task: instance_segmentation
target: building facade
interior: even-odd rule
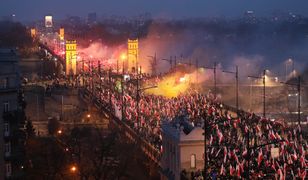
[[[15,160],[20,158],[16,156],[19,152],[15,151],[16,144],[20,144],[20,139],[13,138],[14,133],[19,133],[19,128],[18,113],[14,114],[18,109],[18,92],[20,85],[20,78],[18,64],[18,56],[16,51],[12,49],[0,49],[0,65],[1,69],[0,74],[0,101],[1,105],[0,112],[0,180],[5,179],[13,178],[15,166]]]
[[[162,179],[172,179],[177,180],[181,179],[181,174],[182,176],[185,171],[186,177],[190,178],[190,174],[200,172],[204,169],[204,142],[203,129],[200,127],[194,127],[188,122],[185,121],[181,122],[162,122],[162,132],[163,151],[161,160],[162,172]]]

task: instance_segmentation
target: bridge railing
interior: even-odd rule
[[[110,104],[100,100],[99,98],[95,97],[93,97],[91,92],[87,89],[83,89],[79,92],[81,96],[89,101],[92,101],[99,110],[105,111],[119,128],[124,130],[126,138],[130,141],[135,143],[139,145],[141,149],[148,158],[154,162],[159,166],[160,166],[160,161],[161,155],[160,151],[148,142],[142,137],[126,123],[115,116],[114,112],[110,109]]]

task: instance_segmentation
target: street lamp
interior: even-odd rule
[[[124,120],[124,108],[123,110],[124,106],[124,82],[123,84],[124,76],[124,63],[126,59],[127,58],[125,53],[124,52],[121,56],[122,64],[122,70],[121,85],[121,97],[122,95],[121,100],[121,108],[122,120]]]
[[[74,164],[73,166],[71,166],[70,170],[73,174],[74,173],[77,171],[77,168]]]
[[[300,116],[301,110],[301,78],[299,75],[297,79],[297,84],[294,84],[286,82],[279,82],[287,85],[296,86],[297,88],[297,93],[298,103],[297,107],[298,111],[298,125],[301,126],[301,114]]]
[[[208,124],[209,117],[210,119],[211,117],[209,116],[213,116],[212,115],[208,116],[206,111],[202,112],[204,113],[203,117],[204,121],[204,133],[203,131],[204,139],[204,175],[205,179],[204,177],[205,180],[207,176],[207,162],[208,164],[207,153],[207,127],[213,127],[211,126],[219,124],[219,122]]]
[[[169,62],[170,66],[170,72],[172,69],[172,56],[170,56],[170,59],[160,59],[168,62]]]
[[[62,134],[62,130],[58,130],[57,132],[60,136]]]
[[[265,110],[266,106],[266,104],[265,97],[266,99],[265,93],[265,89],[266,85],[265,87],[266,83],[265,85],[266,80],[265,82],[266,74],[266,70],[263,70],[263,76],[260,77],[256,76],[247,76],[250,78],[258,79],[262,79],[263,83],[263,117],[266,117],[266,108]]]
[[[239,96],[238,98],[239,94],[239,86],[238,82],[239,84],[238,79],[238,66],[236,66],[236,71],[235,72],[231,71],[223,71],[221,72],[235,74],[236,84],[236,104],[237,114],[239,111],[239,98],[238,100]]]
[[[251,151],[249,150],[256,150],[256,149],[264,147],[268,145],[277,144],[281,142],[282,142],[286,141],[284,139],[280,140],[276,140],[271,142],[259,145],[258,145],[251,147],[250,146],[249,131],[248,129],[247,134],[247,142],[246,140],[247,144],[246,143],[247,147],[247,170],[248,168],[247,172],[246,176],[247,175],[246,179],[251,179],[249,178],[250,174],[250,153]]]
[[[152,86],[143,88],[139,88],[139,84],[137,87],[137,95],[136,99],[137,103],[137,121],[138,127],[140,126],[139,117],[139,112],[140,114],[139,110],[140,112],[139,107],[140,95],[140,91],[144,91],[150,89],[156,88],[159,86]],[[137,82],[139,81],[137,78]]]
[[[156,70],[157,66],[157,61],[156,54],[155,52],[154,56],[147,56],[153,60],[150,62],[152,70],[152,75],[156,76],[156,72],[157,74]]]
[[[286,77],[285,81],[289,80],[288,79],[288,72],[289,68],[288,68],[290,64],[292,66],[291,77],[295,76],[294,75],[294,62],[290,57],[289,59],[285,61],[285,77],[286,75],[285,79]]]
[[[137,121],[138,127],[140,126],[139,117],[139,103],[140,95],[140,91],[143,91],[148,89],[157,88],[157,86],[153,86],[142,88],[140,88],[139,81],[139,76],[138,73],[136,78],[137,90],[136,98],[137,108]],[[140,68],[140,74],[141,72],[141,66]]]
[[[210,69],[213,70],[214,80],[214,99],[216,99],[217,95],[217,89],[216,74],[216,69],[217,65],[216,62],[214,62],[214,66],[212,67],[201,66],[200,68]]]

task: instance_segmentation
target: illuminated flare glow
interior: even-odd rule
[[[186,80],[188,79],[190,75],[189,74],[185,74],[184,78],[183,75],[178,73],[166,77],[159,82],[158,81],[157,88],[155,88],[146,90],[146,93],[150,94],[159,95],[170,98],[175,97],[186,92],[187,91],[189,87],[189,82]]]
[[[186,78],[185,80],[185,77],[181,77],[180,80],[180,82],[185,82]]]
[[[127,57],[125,53],[122,53],[120,57],[122,60],[125,60]]]

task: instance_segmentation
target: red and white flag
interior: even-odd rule
[[[230,163],[230,167],[229,172],[231,176],[234,176],[235,170]]]
[[[263,156],[262,149],[260,149],[257,161],[258,161],[258,165],[259,167],[263,159]]]
[[[225,163],[222,163],[220,171],[220,175],[225,175],[225,171],[226,171],[223,164]]]

